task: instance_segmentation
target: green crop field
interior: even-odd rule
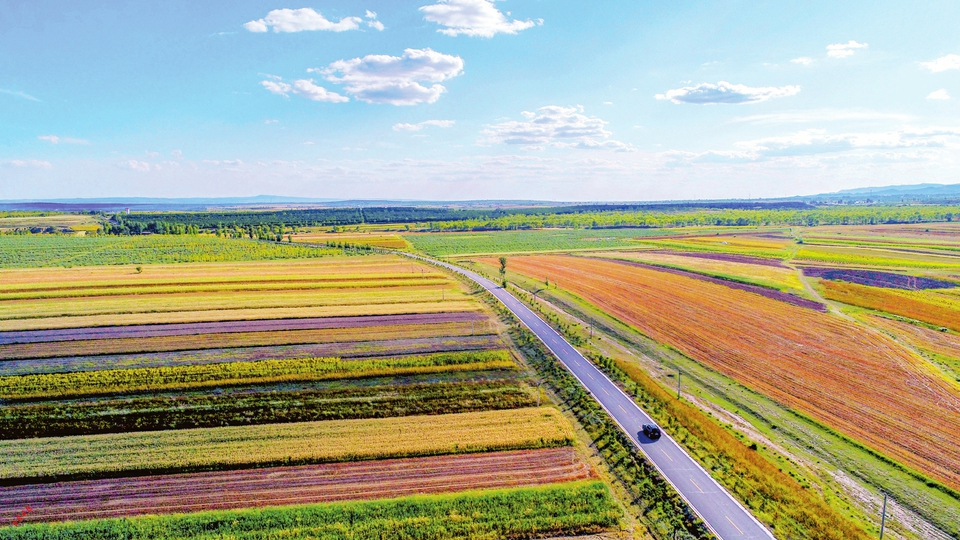
[[[185,540],[282,538],[293,540],[378,540],[382,538],[419,538],[432,540],[526,538],[565,534],[586,534],[599,532],[615,527],[620,523],[622,512],[611,496],[608,488],[599,482],[577,482],[539,487],[426,496],[417,496],[388,500],[208,512],[178,515],[99,520],[58,524],[0,528],[0,540],[65,540],[99,538],[135,538],[143,540]]]

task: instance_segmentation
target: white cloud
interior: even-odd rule
[[[118,163],[119,167],[135,171],[146,172],[150,171],[152,167],[150,163],[136,160],[129,160]]]
[[[437,31],[449,36],[465,35],[475,37],[493,37],[496,33],[514,34],[537,25],[542,25],[544,20],[509,20],[495,6],[493,0],[439,0],[437,4],[423,6],[418,9],[424,13],[424,19],[445,26]]]
[[[546,106],[539,108],[536,112],[526,111],[521,113],[528,121],[509,121],[493,125],[481,132],[481,142],[518,145],[528,149],[541,149],[547,146],[566,148],[597,149],[609,149],[617,151],[633,151],[633,147],[625,143],[609,139],[611,133],[605,129],[606,122],[601,119],[584,115],[581,107]]]
[[[335,61],[326,68],[309,70],[323,75],[328,81],[345,85],[345,91],[360,100],[370,103],[385,103],[399,106],[435,102],[446,89],[440,82],[462,74],[464,63],[462,58],[427,49],[406,49],[402,56],[368,55],[362,58]],[[435,83],[425,87],[422,83]]]
[[[835,58],[845,58],[853,55],[857,49],[867,48],[869,44],[863,43],[859,43],[852,40],[847,43],[843,43],[831,44],[826,47],[828,57]]]
[[[794,59],[790,60],[791,63],[794,63],[804,65],[810,65],[814,63],[814,59],[809,57],[799,57]]]
[[[171,151],[171,155],[173,158],[178,160],[183,158],[183,154],[181,150],[178,149],[176,150]]]
[[[77,144],[84,145],[89,144],[89,141],[83,139],[67,137],[61,137],[54,135],[42,135],[37,137],[40,140],[49,142],[52,144],[57,144],[61,143],[70,144]]]
[[[905,122],[915,120],[914,116],[897,113],[886,113],[863,109],[836,109],[826,108],[820,109],[785,111],[774,113],[744,116],[736,118],[732,122],[744,122],[758,125],[792,123],[830,122],[839,121],[859,121],[866,122],[891,121]]]
[[[25,160],[16,159],[2,162],[5,165],[22,168],[32,168],[49,169],[53,167],[50,162],[41,160],[31,159]]]
[[[40,100],[32,96],[21,91],[16,91],[5,89],[0,88],[0,93],[11,95],[32,101],[40,102]]]
[[[365,16],[368,20],[366,22],[368,26],[375,29],[382,32],[385,28],[381,21],[377,21],[377,13],[369,10],[366,10]]]
[[[954,54],[949,54],[929,62],[921,62],[920,65],[934,73],[941,72],[953,69],[960,69],[960,55]]]
[[[362,21],[361,17],[345,17],[336,22],[329,21],[318,12],[310,8],[303,8],[299,9],[279,9],[270,11],[265,18],[248,22],[243,25],[248,31],[258,33],[267,32],[271,26],[275,33],[284,32],[317,31],[316,30],[339,32],[353,30],[357,30]]]
[[[693,86],[670,90],[663,94],[658,94],[654,97],[659,100],[669,100],[677,104],[687,103],[692,104],[737,104],[761,102],[771,99],[796,95],[800,90],[800,86],[768,87],[750,87],[740,84],[736,85],[722,81],[717,84],[703,83]]]
[[[927,95],[926,99],[931,100],[949,100],[950,97],[946,89],[939,89]]]
[[[784,136],[772,137],[737,143],[738,147],[756,158],[790,155],[816,154],[857,150],[884,150],[930,148],[939,148],[960,144],[960,128],[935,128],[915,129],[909,128],[896,131],[847,133],[832,135],[821,129],[811,129]]]
[[[419,131],[428,126],[433,126],[443,128],[451,127],[455,124],[455,120],[427,120],[415,124],[405,123],[400,123],[393,125],[393,131]]]
[[[349,101],[349,98],[328,90],[315,84],[312,79],[301,79],[293,81],[292,85],[281,81],[267,80],[261,81],[261,85],[272,93],[288,97],[290,93],[315,101],[320,101],[332,103],[340,103]],[[267,123],[271,123],[268,119]]]

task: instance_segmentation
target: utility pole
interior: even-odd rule
[[[885,523],[885,517],[887,502],[887,495],[885,492],[883,501],[881,517],[880,540],[883,539]]]
[[[681,377],[682,373],[680,369],[678,367],[677,384],[677,399],[679,400],[681,397]]]

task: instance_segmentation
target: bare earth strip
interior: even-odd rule
[[[0,377],[6,376],[45,373],[61,373],[115,369],[207,364],[213,363],[320,357],[363,358],[423,354],[444,352],[490,350],[504,347],[503,342],[494,334],[367,341],[343,343],[317,343],[301,345],[210,349],[154,353],[89,356],[78,356],[62,358],[11,360],[0,362]]]
[[[536,450],[384,460],[373,462],[336,463],[313,465],[71,482],[0,488],[0,508],[33,508],[24,521],[45,522],[188,512],[396,497],[420,494],[434,494],[468,490],[525,487],[587,479],[595,477],[589,465],[579,459],[574,448],[565,447]]]
[[[211,322],[76,328],[48,330],[0,332],[0,344],[27,343],[100,339],[135,338],[222,333],[343,328],[353,328],[402,324],[434,324],[448,322],[470,322],[484,320],[485,316],[479,313],[463,312],[449,313],[340,317]]]

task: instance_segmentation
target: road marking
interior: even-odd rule
[[[618,404],[618,407],[625,413],[627,413],[626,409],[624,409],[622,405]]]
[[[675,461],[668,455],[663,448],[660,448],[661,452],[669,459],[671,460],[669,461]]]
[[[606,388],[604,387],[600,387],[603,389],[604,393],[608,395],[608,396],[610,395]]]
[[[691,477],[690,479],[691,483],[702,493],[704,493],[702,489]]]
[[[732,526],[737,529],[740,534],[743,535],[743,531],[727,516],[725,514],[725,517]]]
[[[590,379],[595,380],[595,378],[588,372],[587,374]]]

